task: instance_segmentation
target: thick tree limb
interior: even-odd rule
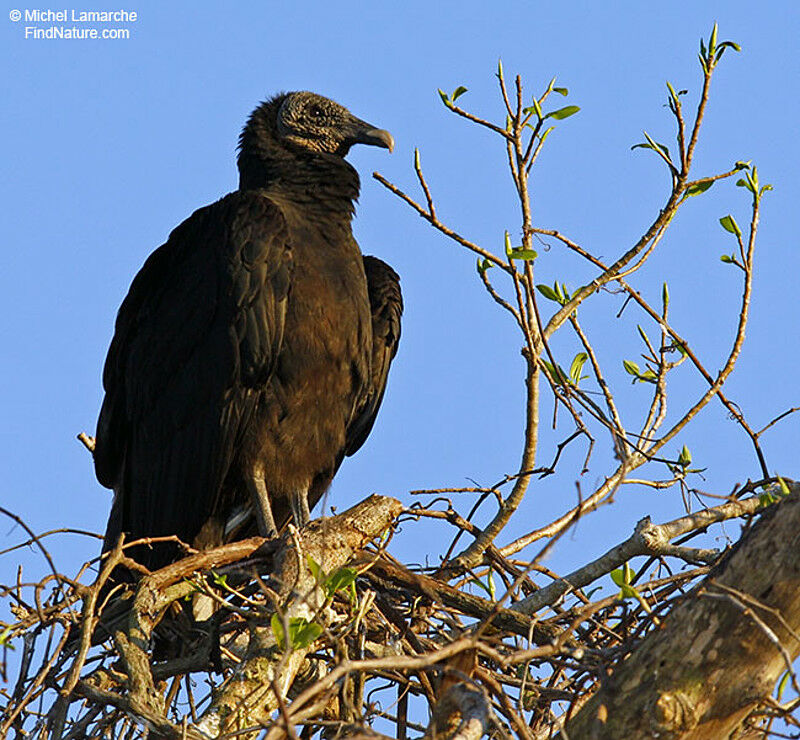
[[[724,520],[753,514],[769,504],[757,496],[742,500],[731,501],[716,507],[700,511],[660,525],[653,525],[648,517],[639,521],[633,534],[624,542],[611,549],[599,558],[568,575],[549,584],[530,596],[513,604],[512,609],[527,614],[533,614],[544,606],[552,605],[568,592],[586,586],[636,556],[671,556],[680,558],[692,563],[710,563],[719,555],[718,551],[692,549],[671,545],[670,540],[687,533],[698,530]]]
[[[800,651],[800,500],[796,495],[765,512],[757,524],[745,534],[728,556],[674,609],[661,628],[650,633],[627,660],[618,666],[598,692],[567,725],[564,736],[574,740],[613,740],[623,737],[632,740],[658,737],[662,740],[716,740],[729,736],[759,702],[767,698],[779,677]]]
[[[437,706],[426,736],[436,740],[480,740],[488,731],[490,724],[490,710],[489,703],[484,693],[474,686],[464,683],[460,683],[451,687],[444,695]]]

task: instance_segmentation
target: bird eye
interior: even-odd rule
[[[322,108],[318,105],[312,105],[309,110],[310,116],[313,118],[318,119],[322,118],[323,114]]]

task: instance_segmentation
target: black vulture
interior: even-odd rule
[[[98,421],[94,456],[97,479],[115,492],[103,549],[111,549],[124,531],[127,540],[171,535],[204,548],[253,532],[272,537],[292,518],[302,527],[344,459],[360,448],[373,426],[399,340],[402,303],[398,275],[380,259],[362,255],[350,229],[359,188],[358,173],[344,158],[353,144],[362,143],[393,149],[392,135],[361,120],[333,101],[307,91],[280,94],[257,106],[239,137],[239,189],[190,215],[146,261],[120,307],[103,374],[105,395]],[[138,548],[132,557],[152,570],[176,559],[179,548],[170,543]]]

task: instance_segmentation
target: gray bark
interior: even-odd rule
[[[672,611],[661,627],[652,631],[625,661],[619,664],[597,692],[568,724],[561,740],[605,740],[659,738],[663,740],[723,740],[736,731],[751,710],[771,692],[776,682],[800,652],[800,502],[795,485],[795,496],[768,510],[714,570]]]

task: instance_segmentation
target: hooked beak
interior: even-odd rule
[[[351,129],[346,141],[348,148],[353,144],[358,143],[376,146],[385,148],[392,152],[394,147],[394,140],[391,134],[387,130],[379,129],[364,121],[353,117],[351,124]]]
[[[383,129],[369,128],[366,130],[362,131],[357,141],[360,143],[378,146],[388,149],[390,153],[394,150],[394,140],[390,132]]]

